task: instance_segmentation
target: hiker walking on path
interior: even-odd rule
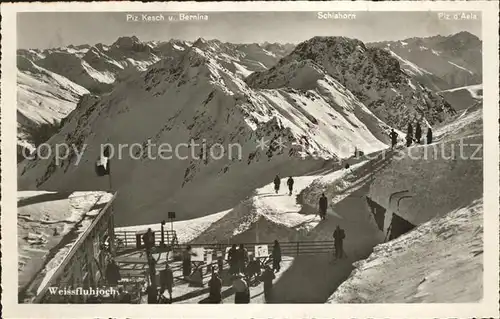
[[[280,187],[280,183],[281,181],[279,175],[276,175],[274,181],[274,187],[276,194],[279,192]]]
[[[294,182],[293,177],[292,179],[291,175],[287,181],[287,183],[289,191],[289,195],[292,195],[293,190],[293,186]]]
[[[264,283],[264,293],[265,301],[269,304],[272,299],[272,295],[273,281],[276,277],[269,265],[267,265],[264,272],[261,277],[261,278]]]
[[[208,283],[209,289],[209,299],[210,303],[221,303],[222,299],[221,293],[222,285],[222,281],[220,278],[218,273],[214,271],[213,273],[212,271],[212,276]]]
[[[411,124],[411,122],[408,123],[407,134],[407,138],[408,140],[408,136],[412,141],[413,139],[413,128]]]
[[[328,205],[327,199],[324,193],[323,193],[320,198],[319,201],[319,212],[321,220],[325,220],[326,218],[326,213]]]
[[[160,295],[164,295],[162,294],[167,290],[169,294],[169,303],[172,303],[172,291],[174,279],[173,274],[173,272],[168,263],[166,263],[165,268],[165,269],[160,272]]]
[[[393,130],[395,129],[391,129],[391,131],[389,135],[390,135],[391,141],[391,149],[392,149],[396,146],[397,142],[398,134]]]
[[[432,142],[433,137],[432,134],[432,130],[429,126],[428,129],[426,138],[427,140],[427,144],[431,144]]]
[[[422,132],[421,126],[419,122],[417,122],[415,132],[415,139],[416,143],[421,144]]]
[[[345,255],[343,248],[343,241],[345,238],[345,231],[342,229],[337,224],[337,226],[333,234],[335,250],[335,258],[338,259],[343,258]]]
[[[282,257],[281,254],[281,249],[278,240],[275,240],[272,252],[273,266],[273,271],[275,272],[279,272],[280,270],[280,265]]]
[[[237,248],[236,244],[233,244],[231,248],[229,249],[228,253],[229,273],[233,275],[237,273],[238,271],[238,263]]]

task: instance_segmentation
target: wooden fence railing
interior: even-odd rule
[[[334,249],[334,241],[292,241],[290,242],[280,242],[281,251],[283,255],[292,256],[307,254],[333,253]],[[169,230],[164,230],[164,242],[167,247],[173,248],[178,251],[183,250],[189,245],[193,248],[202,247],[206,250],[221,251],[226,251],[233,243],[198,243],[192,244],[186,243],[178,244],[175,231]],[[117,241],[116,246],[118,251],[138,249],[143,248],[142,237],[143,231],[139,232],[131,231],[115,231],[115,237]],[[267,245],[269,253],[272,253],[273,242],[264,242],[254,243],[242,243],[248,252],[255,252],[255,246]],[[155,246],[160,248],[161,240],[161,232],[155,232]]]
[[[129,249],[136,248],[142,248],[143,246],[142,236],[146,231],[115,231],[116,249],[119,250]],[[164,241],[165,245],[169,246],[177,244],[177,239],[176,232],[171,230],[164,230]],[[154,238],[155,246],[160,246],[162,238],[161,237],[161,232],[154,232]]]

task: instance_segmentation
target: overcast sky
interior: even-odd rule
[[[167,16],[172,15],[178,17],[177,13],[163,13],[167,21],[159,22],[137,22],[127,21],[127,13],[138,15],[141,21],[141,13],[128,12],[124,13],[109,12],[55,13],[44,12],[40,13],[19,13],[17,17],[17,34],[18,48],[50,48],[70,45],[89,44],[93,45],[98,43],[111,44],[120,36],[137,36],[141,41],[174,39],[195,40],[200,37],[236,43],[265,42],[297,43],[315,36],[346,36],[368,42],[387,40],[398,40],[411,37],[422,37],[440,34],[447,35],[467,30],[481,38],[481,27],[480,12],[477,20],[461,20],[457,21],[440,19],[437,12],[393,12],[354,12],[357,18],[350,20],[318,19],[318,12],[217,12],[207,13],[209,21],[185,21],[169,22]]]

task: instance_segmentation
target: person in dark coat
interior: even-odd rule
[[[158,303],[158,294],[157,289],[155,285],[149,285],[147,289],[147,298],[148,304],[154,304]]]
[[[110,263],[107,266],[105,272],[106,279],[109,285],[113,286],[117,285],[119,280],[121,279],[120,270],[116,263],[114,259],[111,259]]]
[[[249,285],[254,277],[254,276],[258,278],[261,274],[261,270],[260,266],[259,261],[254,258],[254,256],[251,256],[248,264],[246,268],[246,278]]]
[[[190,245],[188,245],[183,253],[182,265],[183,271],[183,275],[185,278],[190,276],[191,274],[191,269],[192,265],[191,264],[192,250]]]
[[[131,294],[126,291],[125,292],[121,286],[118,291],[119,291],[119,303],[128,303],[128,304],[132,303],[132,298]]]
[[[275,239],[272,252],[273,264],[273,271],[278,272],[280,271],[280,265],[282,257],[281,254],[281,250],[279,242],[276,240]]]
[[[408,122],[407,135],[408,136],[412,139],[413,139],[413,128],[410,122],[409,124]]]
[[[169,294],[169,302],[172,303],[172,292],[174,279],[173,274],[173,272],[168,263],[166,263],[165,268],[165,269],[160,272],[160,293],[162,296],[166,289],[167,290]]]
[[[289,195],[292,195],[294,182],[293,177],[292,179],[291,175],[287,181],[287,183],[289,191]]]
[[[240,273],[245,273],[246,264],[248,263],[248,252],[245,248],[243,244],[241,244],[240,243],[239,248],[237,251],[237,255],[238,271]]]
[[[415,139],[418,144],[422,143],[421,142],[422,135],[422,131],[421,126],[419,122],[417,122],[415,132]]]
[[[221,303],[222,299],[221,291],[222,287],[222,281],[219,276],[218,272],[212,271],[212,276],[208,283],[209,289],[209,299],[210,303]]]
[[[143,234],[142,238],[146,252],[149,255],[151,252],[151,250],[154,245],[154,235],[151,228],[148,228],[147,232]]]
[[[407,135],[406,138],[406,146],[409,147],[411,146],[412,142],[412,137],[409,135]]]
[[[280,183],[281,181],[279,175],[276,175],[274,181],[274,187],[276,194],[279,192],[280,187]]]
[[[235,292],[235,304],[239,304],[250,303],[250,292],[248,284],[244,279],[242,274],[237,274],[233,279],[233,288]]]
[[[222,250],[219,250],[217,253],[217,261],[218,271],[221,272],[223,271],[224,267],[224,253],[226,253]]]
[[[228,253],[229,273],[233,275],[237,273],[238,271],[238,257],[237,248],[236,244],[233,244],[231,248],[229,249]]]
[[[338,226],[337,226],[333,234],[335,250],[335,255],[336,259],[342,258],[345,254],[344,255],[343,245],[343,241],[345,238],[345,231]]]
[[[398,134],[393,130],[395,129],[391,129],[391,131],[389,135],[390,135],[391,141],[391,149],[392,149],[396,146],[397,142]]]
[[[264,283],[264,294],[265,300],[268,304],[271,300],[272,296],[273,281],[276,277],[269,265],[267,265],[261,277],[261,278]]]
[[[431,144],[432,142],[433,137],[432,134],[432,129],[429,127],[428,129],[426,139],[427,137],[427,144]]]
[[[323,220],[327,219],[326,218],[326,213],[328,205],[327,199],[324,193],[323,193],[320,198],[319,201],[319,208],[320,218]]]

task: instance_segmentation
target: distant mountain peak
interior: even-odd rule
[[[111,45],[114,47],[131,47],[136,44],[140,44],[142,42],[135,36],[123,36],[125,37],[120,37]]]
[[[208,42],[207,40],[201,37],[199,38],[193,43],[193,47],[198,47],[204,45]]]
[[[346,57],[357,49],[366,50],[364,43],[362,41],[341,36],[316,36],[297,45],[292,54],[304,55],[305,54],[304,58],[311,58],[311,54],[316,55],[321,54],[319,55],[329,54],[334,52],[337,57]]]
[[[476,40],[480,40],[479,37],[467,31],[462,31],[460,32],[450,36],[452,38],[469,39]]]

